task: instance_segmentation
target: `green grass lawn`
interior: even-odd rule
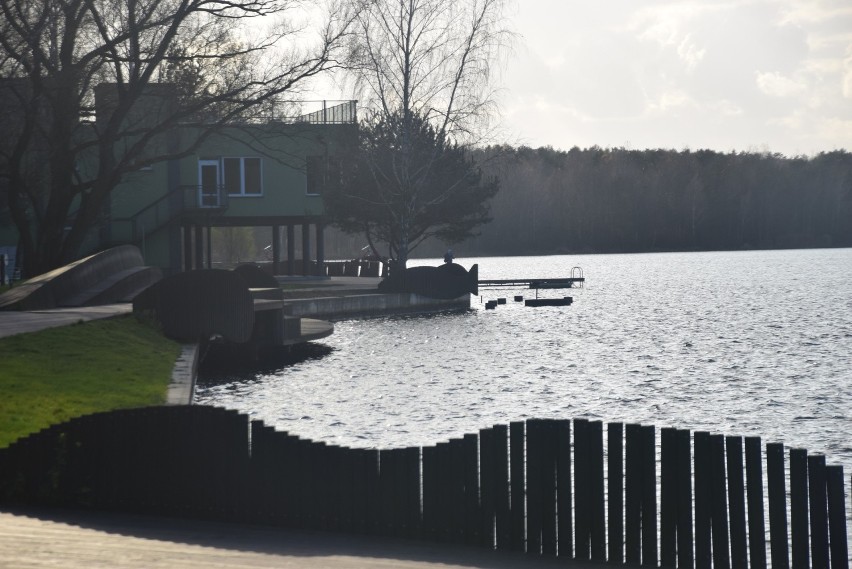
[[[172,369],[180,350],[179,344],[164,337],[157,330],[130,315],[122,317],[83,323],[0,339],[0,449],[20,437],[74,417],[94,412],[164,403]]]

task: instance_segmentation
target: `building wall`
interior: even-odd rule
[[[166,195],[180,188],[184,200],[195,201],[189,205],[197,205],[199,178],[199,161],[214,161],[219,164],[220,182],[224,174],[224,158],[260,159],[262,193],[255,195],[229,195],[227,209],[210,217],[210,225],[265,225],[271,217],[321,216],[324,212],[321,195],[308,193],[306,161],[309,156],[326,156],[339,158],[356,142],[357,128],[355,124],[330,124],[326,125],[273,123],[260,126],[232,127],[208,138],[191,154],[178,160],[160,163],[128,175],[112,195],[110,207],[110,238],[113,243],[129,242],[133,239],[131,218],[158,200],[162,200],[155,215],[151,207],[144,217],[149,220],[143,229],[137,221],[136,244],[144,249],[146,263],[172,269],[180,265],[175,258],[182,250],[182,238],[180,233],[163,225],[179,206],[167,207]],[[178,134],[181,145],[199,135],[199,128],[185,127]],[[138,242],[144,233],[144,243]]]

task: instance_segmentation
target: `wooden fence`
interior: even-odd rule
[[[236,412],[212,407],[191,406],[148,408],[90,415],[45,429],[0,450],[0,504],[53,505],[204,518],[450,542],[550,556],[657,567],[740,569],[746,567],[837,569],[849,567],[843,471],[841,466],[826,466],[824,457],[761,440],[650,426],[582,420],[530,420],[497,426],[429,447],[384,450],[344,448],[306,440],[273,429]]]

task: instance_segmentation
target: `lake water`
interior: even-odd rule
[[[514,294],[535,295],[529,290],[482,290],[484,298],[508,297],[508,304],[487,312],[477,296],[470,311],[429,316],[385,318],[337,322],[334,335],[299,351],[290,360],[267,363],[265,369],[250,373],[208,368],[200,380],[196,402],[234,408],[301,437],[347,446],[388,448],[432,444],[492,425],[530,417],[588,418],[681,427],[727,434],[755,435],[828,455],[828,463],[842,464],[848,474],[852,467],[852,249],[605,255],[456,259],[461,265],[479,264],[481,279],[569,276],[572,266],[583,267],[586,287],[567,292],[575,298],[572,307],[528,308],[512,302]],[[548,296],[565,295],[567,291],[547,291]]]

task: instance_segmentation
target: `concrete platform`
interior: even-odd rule
[[[334,325],[327,321],[303,317],[300,320],[300,337],[292,341],[285,341],[285,344],[294,344],[321,339],[332,335],[334,331]]]
[[[343,535],[291,531],[266,527],[181,520],[163,518],[69,511],[27,511],[18,513],[0,512],[0,568],[47,568],[60,567],[68,569],[113,568],[176,569],[210,567],[223,568],[388,569],[453,569],[474,568],[507,569],[512,568],[593,567],[588,564],[450,545]]]

